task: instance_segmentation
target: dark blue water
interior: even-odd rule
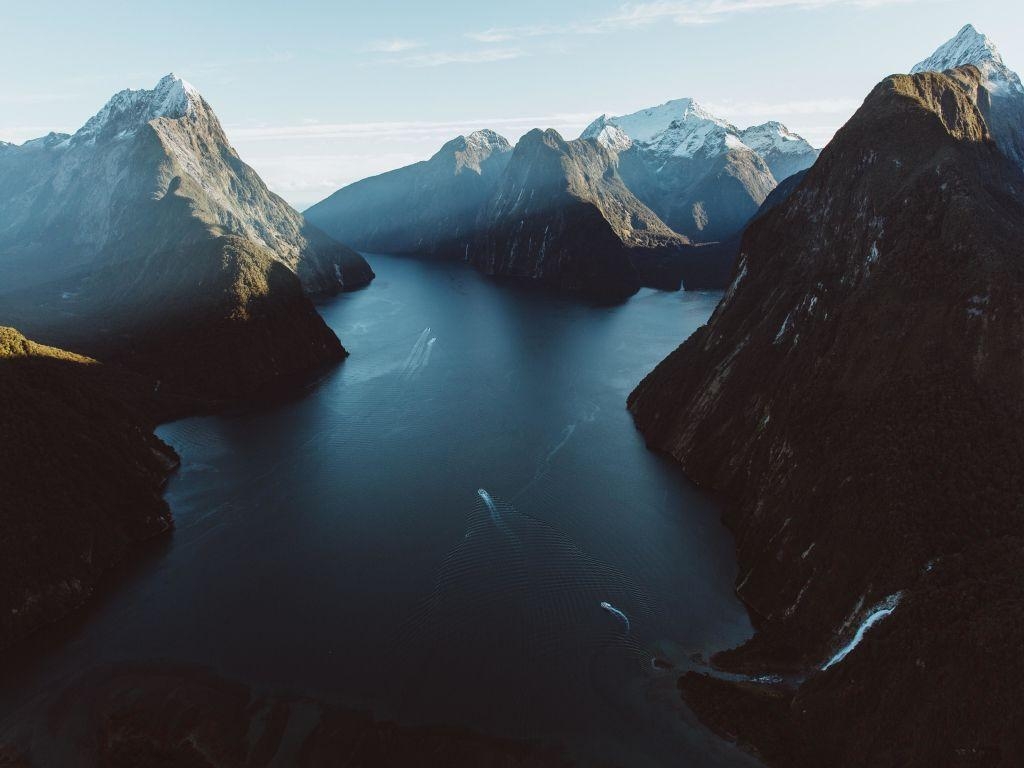
[[[735,645],[752,631],[734,594],[735,554],[715,503],[686,482],[677,466],[647,451],[624,406],[629,390],[671,349],[709,317],[719,295],[644,291],[622,306],[597,308],[499,286],[464,268],[377,256],[371,260],[378,277],[369,289],[335,299],[319,308],[353,356],[300,398],[240,413],[181,421],[161,427],[158,434],[178,450],[184,463],[166,492],[178,523],[172,541],[119,583],[66,637],[28,659],[0,686],[0,704],[10,708],[41,687],[104,661],[165,660],[204,664],[261,687],[315,695],[407,722],[467,724],[496,734],[549,739],[565,744],[579,756],[634,765],[747,765],[750,760],[706,732],[683,707],[674,688],[678,672],[653,668],[655,654],[685,667],[691,655]]]

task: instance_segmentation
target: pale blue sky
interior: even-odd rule
[[[970,21],[998,44],[1009,66],[1024,71],[1024,4],[1016,0],[672,0],[626,3],[602,0],[413,3],[379,0],[360,2],[154,2],[135,1],[14,3],[4,0],[0,20],[0,139],[19,142],[51,130],[74,131],[118,89],[148,87],[172,70],[197,86],[219,115],[239,153],[280,193],[300,208],[361,177],[430,156],[446,138],[480,127],[492,127],[513,140],[531,127],[554,127],[572,137],[601,112],[622,113],[689,95],[741,126],[778,118],[820,147],[853,111],[873,85],[887,73],[907,70]]]

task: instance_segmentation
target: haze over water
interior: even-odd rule
[[[752,632],[734,592],[735,554],[715,503],[688,483],[677,466],[646,450],[624,406],[628,393],[655,364],[710,316],[719,294],[642,292],[621,307],[595,307],[499,285],[466,268],[372,256],[377,278],[370,288],[324,303],[319,310],[353,355],[302,396],[256,409],[164,425],[157,433],[179,451],[183,464],[166,491],[178,525],[171,541],[110,589],[97,608],[0,676],[0,715],[18,706],[35,692],[103,662],[136,660],[198,663],[260,687],[312,695],[411,723],[461,723],[500,735],[546,739],[568,745],[580,756],[628,765],[744,765],[753,761],[706,733],[681,706],[674,681],[691,656],[735,645]],[[652,657],[672,660],[676,670],[656,669]]]

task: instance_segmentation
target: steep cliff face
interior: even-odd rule
[[[0,328],[0,483],[0,647],[4,647],[87,601],[101,575],[133,550],[142,540],[164,533],[171,528],[171,513],[161,496],[165,479],[177,464],[175,453],[152,434],[146,399],[154,383],[71,353],[33,343],[12,328]]]
[[[356,182],[339,190],[304,213],[307,219],[332,235],[366,252],[422,255],[443,258],[465,258],[466,244],[475,236],[477,219],[493,193],[511,156],[511,147],[506,139],[488,129],[450,140],[429,160]]]
[[[320,351],[318,365],[341,358],[344,351],[328,329],[310,319],[315,313],[302,292],[322,293],[365,285],[373,275],[363,258],[310,225],[268,189],[232,149],[214,113],[194,88],[170,75],[150,91],[122,91],[72,136],[52,134],[0,154],[0,310],[36,334],[106,354],[146,343],[145,334],[156,324],[187,347],[186,333],[213,310],[217,320],[266,318],[262,346],[276,349],[279,362],[290,357],[292,347]],[[277,325],[268,314],[282,310],[291,318],[306,315],[312,338],[286,335],[298,326],[286,317]],[[204,363],[214,369],[234,354],[234,349],[211,349]],[[251,360],[253,377],[245,389],[258,389],[263,362]],[[218,328],[194,341],[209,349],[209,339],[228,338]],[[261,296],[259,313],[251,300]],[[235,394],[217,389],[211,395]],[[230,302],[244,296],[248,304]]]
[[[890,78],[878,85],[786,200],[751,225],[743,239],[735,279],[709,322],[652,372],[630,397],[629,406],[650,444],[674,456],[695,480],[732,497],[727,522],[736,534],[741,573],[736,590],[749,607],[759,632],[746,646],[716,656],[717,664],[740,671],[796,671],[810,676],[797,690],[760,698],[742,686],[690,675],[682,683],[700,713],[722,730],[754,744],[777,763],[862,765],[1009,764],[1021,753],[1020,735],[1008,729],[1004,708],[1024,676],[1024,663],[1012,649],[1024,638],[1020,610],[1024,476],[1024,411],[1019,394],[1024,386],[1024,177],[993,140],[986,118],[990,98],[976,67]],[[773,737],[757,727],[757,709],[781,722]],[[907,714],[915,700],[928,704]]]
[[[675,258],[686,241],[671,230],[629,192],[616,171],[616,154],[593,140],[565,141],[555,130],[533,130],[520,139],[493,199],[481,215],[477,237],[469,248],[468,259],[486,274],[528,279],[565,291],[611,301],[633,294],[658,267],[658,261]]]

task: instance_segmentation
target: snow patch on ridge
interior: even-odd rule
[[[625,148],[633,144],[664,157],[692,158],[700,154],[714,156],[736,149],[745,149],[762,155],[774,152],[789,154],[815,153],[813,147],[800,136],[790,131],[782,124],[775,121],[741,130],[726,120],[715,115],[691,98],[681,98],[630,114],[616,117],[603,115],[590,124],[581,134],[581,138],[592,138],[613,149]]]

